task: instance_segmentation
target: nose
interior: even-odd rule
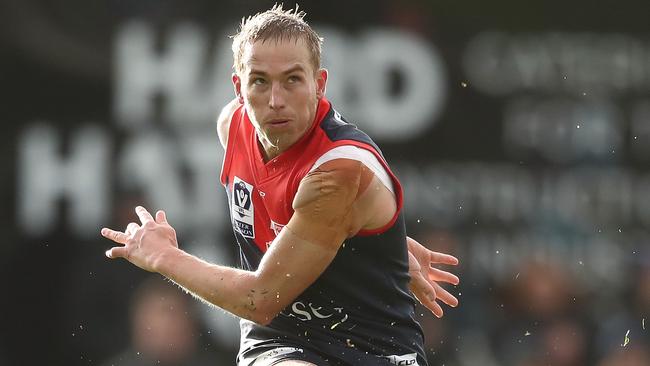
[[[285,98],[284,91],[282,85],[278,82],[274,82],[271,87],[271,91],[269,99],[269,107],[272,109],[282,109],[285,105]]]

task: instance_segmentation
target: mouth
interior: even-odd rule
[[[268,125],[272,127],[281,127],[285,126],[289,124],[290,120],[286,119],[275,119],[267,122]]]

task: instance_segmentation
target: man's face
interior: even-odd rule
[[[269,158],[277,155],[292,145],[307,131],[314,119],[318,100],[324,95],[327,73],[324,69],[314,70],[308,48],[303,39],[274,40],[260,41],[245,46],[243,57],[244,67],[240,75],[233,75],[233,82],[237,93],[257,131],[259,139]]]

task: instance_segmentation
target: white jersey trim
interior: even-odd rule
[[[385,168],[373,153],[365,149],[350,145],[343,145],[330,150],[321,156],[313,165],[309,172],[313,171],[326,162],[337,159],[348,159],[358,161],[362,163],[374,173],[384,185],[388,189],[395,195],[395,192],[393,182]]]

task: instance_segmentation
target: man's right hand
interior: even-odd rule
[[[145,208],[138,206],[135,210],[142,224],[140,225],[134,222],[129,223],[125,231],[121,232],[106,228],[101,229],[101,235],[121,245],[110,249],[106,251],[106,256],[112,259],[117,258],[123,258],[143,269],[152,272],[157,272],[157,261],[170,249],[178,249],[178,244],[175,231],[168,223],[164,211],[157,211],[155,220],[152,216]]]

